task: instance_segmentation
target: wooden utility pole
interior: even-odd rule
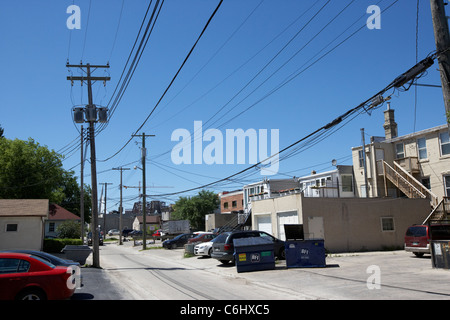
[[[145,135],[145,133],[141,134],[143,135],[131,135],[134,137],[142,137],[142,168],[141,168],[143,172],[143,196],[142,202],[143,224],[143,250],[147,249],[146,248],[146,217],[146,152],[145,141],[146,137],[154,137],[154,135]]]
[[[122,194],[123,186],[122,182],[123,170],[130,170],[130,168],[127,168],[119,167],[117,168],[113,168],[113,170],[120,170],[120,195],[119,214],[119,245],[121,245],[123,244],[122,233],[123,228],[122,223],[123,205],[122,200]]]
[[[82,244],[84,244],[85,231],[84,228],[85,221],[84,220],[84,152],[83,148],[84,142],[84,130],[82,125],[81,128],[81,134],[80,132],[81,138],[81,160],[80,181],[80,185],[81,183],[80,192],[80,208],[81,228],[81,236]]]
[[[104,240],[105,238],[106,240],[106,231],[107,233],[106,226],[106,215],[107,211],[106,207],[107,201],[107,185],[112,185],[112,183],[99,183],[105,186],[105,191],[104,206],[103,223]]]
[[[86,74],[86,76],[68,76],[66,80],[74,81],[81,81],[81,83],[87,82],[88,92],[88,105],[85,110],[86,121],[89,125],[90,152],[92,195],[91,193],[92,203],[92,229],[93,261],[93,267],[100,268],[99,249],[98,211],[97,202],[98,204],[97,191],[97,180],[96,163],[95,140],[95,130],[94,125],[97,120],[97,107],[93,104],[92,89],[92,81],[109,81],[111,77],[95,77],[91,76],[91,68],[97,69],[98,68],[109,68],[109,65],[94,65],[86,64],[74,65],[66,64],[66,68],[75,67],[82,69]]]
[[[442,88],[445,107],[447,123],[450,131],[450,39],[449,28],[445,10],[445,5],[443,0],[430,0],[432,17],[433,22],[436,46],[438,57],[439,67],[441,78]]]

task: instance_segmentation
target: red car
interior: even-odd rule
[[[217,235],[218,234],[211,233],[207,232],[209,233],[201,233],[196,235],[195,237],[188,240],[188,243],[195,243],[204,242],[208,242],[215,238]]]
[[[75,278],[73,276],[71,267],[54,266],[49,262],[29,254],[17,253],[0,253],[0,300],[46,300],[69,299],[73,294],[76,287]]]

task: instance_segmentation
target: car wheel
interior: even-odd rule
[[[208,252],[208,256],[211,257],[212,249],[211,247]]]
[[[46,296],[44,292],[38,289],[32,289],[21,292],[17,295],[16,299],[19,300],[46,300]]]
[[[226,265],[230,263],[230,260],[219,260],[221,263]]]
[[[414,252],[414,254],[418,257],[423,257],[424,255],[424,253]]]

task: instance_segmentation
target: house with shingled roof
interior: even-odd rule
[[[45,223],[45,237],[50,238],[57,237],[57,230],[58,226],[64,222],[69,220],[74,221],[81,222],[81,218],[71,212],[60,206],[56,204],[50,204],[48,218]]]

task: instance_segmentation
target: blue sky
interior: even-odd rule
[[[98,182],[113,183],[108,188],[108,210],[117,209],[119,198],[119,172],[111,169],[122,165],[132,169],[124,172],[124,186],[138,186],[143,172],[132,168],[140,165],[141,141],[136,137],[118,153],[135,132],[156,135],[147,139],[147,185],[154,186],[146,192],[153,195],[177,192],[210,183],[236,173],[250,165],[187,164],[175,165],[169,154],[177,143],[170,138],[176,129],[186,129],[193,134],[195,121],[203,121],[205,128],[219,129],[225,137],[226,129],[278,129],[280,149],[309,134],[372,96],[416,63],[416,0],[332,0],[324,7],[326,0],[225,0],[179,75],[148,121],[136,132],[162,95],[219,2],[215,0],[166,0],[134,74],[109,123],[96,137]],[[60,0],[30,1],[21,0],[2,2],[0,12],[2,76],[0,80],[1,125],[8,139],[32,139],[65,155],[64,166],[79,175],[80,152],[77,146],[80,125],[73,122],[71,109],[76,105],[87,105],[87,88],[76,81],[73,86],[65,79],[71,73],[79,76],[79,70],[66,68],[66,63],[111,64],[108,72],[98,69],[94,75],[112,77],[108,84],[96,83],[93,88],[94,102],[99,106],[107,106],[113,94],[134,42],[149,2],[141,0]],[[361,145],[361,128],[365,129],[367,137],[384,135],[383,116],[385,105],[369,114],[362,114],[322,141],[306,146],[300,153],[281,162],[276,178],[308,175],[313,169],[319,172],[332,169],[331,160],[336,158],[339,164],[351,164],[351,147]],[[395,109],[399,136],[446,123],[441,89],[424,87],[413,88],[408,91],[394,94],[390,106]],[[429,2],[421,0],[419,6],[418,59],[423,60],[435,47]],[[271,95],[265,96],[291,74],[308,66],[316,59],[363,26],[370,16],[365,10],[376,3],[384,11],[381,16],[381,30],[364,28]],[[259,170],[253,169],[246,174],[208,189],[218,192],[237,189],[248,183],[262,180]],[[81,30],[69,30],[66,25],[69,15],[65,10],[73,3],[81,8]],[[419,83],[441,85],[436,63]],[[124,208],[131,208],[138,195],[137,188],[124,189]],[[149,199],[173,202],[181,195],[194,195],[198,191],[169,196],[156,196]],[[90,184],[89,165],[87,161],[85,182]],[[316,36],[331,20],[329,25]]]

